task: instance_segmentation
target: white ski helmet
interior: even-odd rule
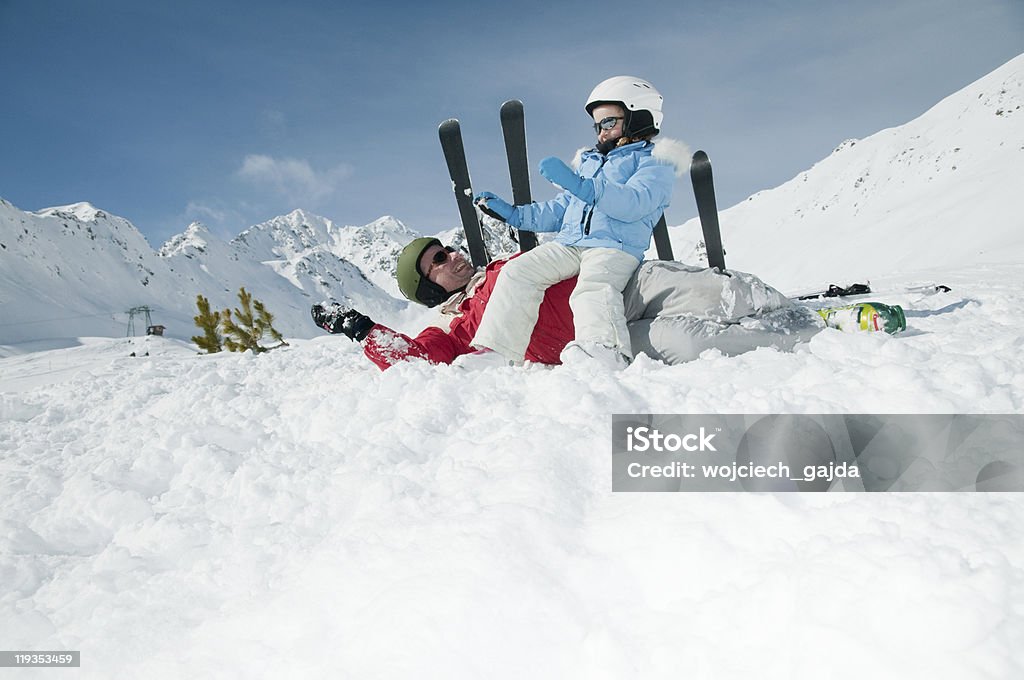
[[[629,135],[648,134],[652,136],[658,134],[663,118],[662,107],[663,97],[651,83],[641,78],[630,76],[616,76],[600,82],[593,90],[587,100],[586,109],[587,113],[592,115],[593,108],[602,103],[615,103],[621,105],[626,110],[625,133]],[[638,112],[645,112],[650,115],[632,115]]]

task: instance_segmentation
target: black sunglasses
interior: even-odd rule
[[[599,134],[601,130],[610,130],[614,128],[619,120],[624,120],[624,117],[619,117],[609,116],[593,124],[595,132]]]
[[[451,253],[457,252],[457,249],[450,246],[444,246],[443,249],[437,251],[431,259],[431,263],[426,272],[422,272],[424,277],[428,277],[435,267],[439,266],[448,260]]]
[[[432,264],[436,266],[440,265],[446,261],[451,253],[456,252],[456,249],[450,246],[445,246],[443,249],[436,252],[432,259]]]

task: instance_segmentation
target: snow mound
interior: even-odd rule
[[[1024,669],[1016,641],[1024,637],[1024,508],[1015,495],[886,494],[853,496],[610,494],[610,414],[637,412],[1023,412],[1024,404],[1021,265],[935,272],[954,292],[929,295],[900,292],[918,279],[880,281],[883,301],[906,305],[911,330],[899,337],[825,331],[790,355],[767,349],[731,358],[712,351],[686,365],[667,367],[642,358],[620,374],[577,367],[495,368],[474,372],[413,362],[380,373],[347,338],[326,336],[261,355],[196,355],[165,339],[147,339],[149,356],[126,340],[82,340],[79,347],[27,354],[3,347],[0,371],[0,636],[10,648],[83,650],[82,677],[408,677],[424,674],[440,677],[677,677],[681,666],[697,677],[739,676],[860,678],[885,673],[936,678],[1017,677]]]

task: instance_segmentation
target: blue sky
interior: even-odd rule
[[[349,2],[0,0],[0,196],[27,211],[84,200],[131,220],[155,246],[198,219],[225,237],[300,206],[344,224],[363,224],[387,213],[428,234],[459,223],[437,137],[437,125],[449,116],[461,119],[474,188],[511,196],[497,111],[506,98],[524,100],[532,166],[549,154],[567,159],[594,138],[582,105],[593,85],[610,75],[631,74],[650,79],[666,97],[663,134],[707,151],[714,162],[719,204],[723,209],[758,191],[779,185],[829,154],[842,141],[906,122],[1024,50],[1024,3],[1020,0],[933,0],[646,2]],[[668,223],[677,224],[696,214],[688,179],[678,181]],[[550,198],[555,191],[534,171],[534,198]]]

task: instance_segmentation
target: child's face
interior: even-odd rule
[[[595,125],[599,125],[598,136],[598,142],[602,143],[620,138],[623,133],[624,113],[623,108],[615,104],[602,104],[591,110]],[[606,129],[601,123],[607,119],[615,119],[613,127]]]

